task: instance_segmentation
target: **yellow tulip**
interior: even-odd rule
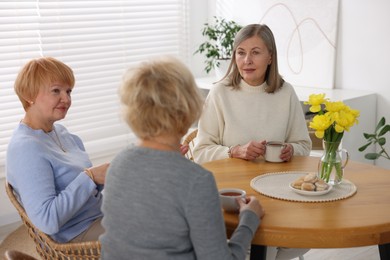
[[[344,131],[349,131],[350,127],[358,123],[357,119],[360,115],[360,111],[352,109],[341,101],[337,101],[333,102],[325,98],[325,94],[313,94],[309,96],[309,100],[303,104],[311,105],[310,111],[317,114],[312,120],[309,125],[309,127],[315,130],[315,135],[319,138],[324,138],[325,141],[340,141],[343,135]],[[324,105],[324,111],[322,111],[322,105]]]
[[[322,104],[327,100],[323,97],[325,97],[325,94],[312,94],[309,96],[309,100],[306,102],[305,100],[304,104],[311,105],[311,106],[309,109],[311,112],[316,113],[320,111],[321,111],[321,104]]]
[[[326,101],[325,104],[326,110],[330,112],[338,112],[345,109],[346,107],[346,106],[343,102],[339,101],[335,102]]]
[[[345,128],[343,130],[349,131],[349,128],[354,125],[357,121],[355,114],[356,113],[351,113],[351,111],[345,110],[344,111],[340,111],[340,113],[338,119],[336,120],[337,126],[338,124],[341,128]],[[337,129],[336,130],[337,132]]]
[[[310,122],[309,127],[315,130],[315,135],[319,138],[323,138],[325,130],[326,130],[330,127],[332,123],[329,117],[325,115],[317,115],[313,117],[312,122]]]

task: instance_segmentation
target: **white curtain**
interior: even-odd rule
[[[130,66],[150,57],[165,54],[174,55],[187,64],[188,58],[188,47],[187,0],[94,0],[79,0],[75,1],[61,0],[37,0],[33,1],[0,1],[0,174],[1,178],[5,173],[5,160],[7,145],[14,129],[25,114],[13,88],[13,83],[20,68],[30,59],[45,56],[52,56],[64,62],[74,70],[76,82],[72,95],[72,106],[68,113],[67,118],[60,122],[72,132],[81,137],[92,160],[97,162],[101,159],[111,158],[133,138],[131,132],[121,118],[119,101],[117,92],[123,72]]]

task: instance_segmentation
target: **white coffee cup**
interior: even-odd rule
[[[220,189],[219,191],[219,195],[222,207],[225,211],[230,212],[237,212],[239,209],[239,205],[236,199],[240,198],[245,201],[246,194],[245,190],[234,188],[228,188],[224,189]]]
[[[281,150],[286,146],[284,143],[276,141],[270,141],[266,143],[265,160],[269,162],[282,162],[284,161],[280,158],[281,152]]]

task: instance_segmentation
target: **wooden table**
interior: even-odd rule
[[[330,202],[309,203],[305,202],[297,202],[275,199],[262,195],[251,188],[250,181],[255,177],[265,173],[288,171],[301,171],[316,172],[319,157],[300,157],[296,156],[290,162],[278,163],[271,163],[261,160],[252,162],[239,159],[227,159],[214,161],[203,164],[202,166],[214,173],[218,188],[240,188],[246,190],[249,195],[254,195],[261,201],[266,213],[252,241],[252,247],[251,260],[260,255],[264,257],[266,246],[275,246],[295,248],[341,248],[379,245],[381,260],[390,259],[390,170],[383,169],[372,165],[349,161],[345,169],[345,178],[355,184],[357,188],[357,193],[348,198]],[[228,235],[232,234],[238,223],[238,214],[224,213],[225,221]]]

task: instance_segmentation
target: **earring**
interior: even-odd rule
[[[35,103],[32,101],[28,101],[29,104],[32,105]]]

